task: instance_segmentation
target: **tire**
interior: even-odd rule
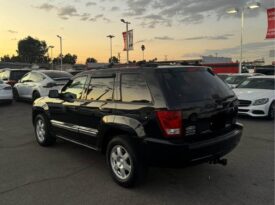
[[[34,91],[32,95],[32,100],[33,102],[37,99],[41,97],[39,92],[38,91]]]
[[[270,120],[274,120],[275,110],[275,102],[273,101],[270,106],[269,108],[268,119]]]
[[[44,114],[38,114],[35,118],[34,129],[35,127],[35,136],[37,141],[39,145],[44,146],[49,146],[53,145],[56,141],[56,138],[50,134],[50,124],[47,118]]]
[[[15,87],[13,90],[13,94],[14,100],[18,102],[19,100],[20,102],[20,99],[18,91]]]
[[[130,136],[116,136],[108,143],[106,155],[106,160],[112,177],[115,182],[121,186],[129,188],[141,182],[145,178],[146,172],[146,166],[142,163],[141,156],[138,151],[136,146],[129,140]]]

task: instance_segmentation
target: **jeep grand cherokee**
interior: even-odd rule
[[[59,93],[55,90],[50,91],[49,96],[37,99],[33,105],[33,121],[37,142],[43,146],[49,146],[54,144],[57,138],[69,141],[101,152],[105,154],[107,163],[114,181],[120,185],[127,187],[132,186],[143,178],[147,166],[151,165],[181,167],[192,164],[207,162],[218,162],[225,155],[234,149],[239,142],[242,132],[242,126],[236,122],[238,107],[238,101],[233,92],[207,67],[171,67],[148,67],[105,69],[83,72],[72,78]]]

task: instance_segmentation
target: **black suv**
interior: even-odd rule
[[[83,72],[72,78],[60,93],[54,90],[50,91],[49,96],[37,99],[33,106],[33,121],[37,142],[44,147],[54,144],[57,138],[69,141],[104,153],[113,179],[122,186],[129,187],[142,179],[148,165],[182,167],[187,165],[208,162],[218,163],[222,161],[221,157],[233,150],[240,140],[242,133],[242,126],[236,122],[238,103],[236,96],[208,67],[171,67],[149,67],[105,69]]]

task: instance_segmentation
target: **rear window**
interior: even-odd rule
[[[69,73],[65,72],[52,72],[48,71],[50,72],[44,72],[44,74],[45,74],[54,80],[63,79],[69,79],[73,76]]]
[[[177,106],[183,103],[190,102],[196,102],[200,101],[225,98],[230,96],[234,96],[233,91],[220,79],[215,75],[206,70],[199,70],[192,71],[174,70],[170,70],[162,71],[158,73],[160,81],[164,91],[164,95],[166,96],[168,103],[172,106]]]
[[[10,76],[10,80],[16,80],[17,81],[23,77],[26,73],[31,72],[27,70],[21,70],[19,71],[9,71],[11,72]]]

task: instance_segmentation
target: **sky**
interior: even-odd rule
[[[236,14],[232,15],[227,14],[226,10],[233,7],[242,8],[252,2],[247,0],[99,0],[4,0],[0,0],[0,56],[16,54],[17,44],[19,40],[29,36],[46,41],[47,45],[53,45],[53,57],[59,56],[59,40],[56,35],[63,36],[63,54],[69,53],[78,55],[78,63],[85,63],[87,57],[94,57],[100,62],[106,62],[110,56],[110,41],[106,36],[111,34],[115,36],[113,40],[113,55],[117,57],[120,52],[121,63],[126,61],[126,54],[123,50],[123,43],[122,32],[126,29],[125,24],[120,21],[122,18],[130,22],[129,29],[134,29],[134,50],[129,52],[130,60],[142,60],[141,45],[145,45],[145,59],[171,60],[196,59],[203,55],[213,55],[231,57],[236,61],[240,56],[240,15]],[[275,40],[265,40],[267,25],[266,9],[274,6],[274,0],[259,0],[261,8],[253,10],[245,9],[244,42],[244,51],[243,55],[245,60],[265,59],[267,63],[273,60],[269,56],[269,51],[274,48]]]

